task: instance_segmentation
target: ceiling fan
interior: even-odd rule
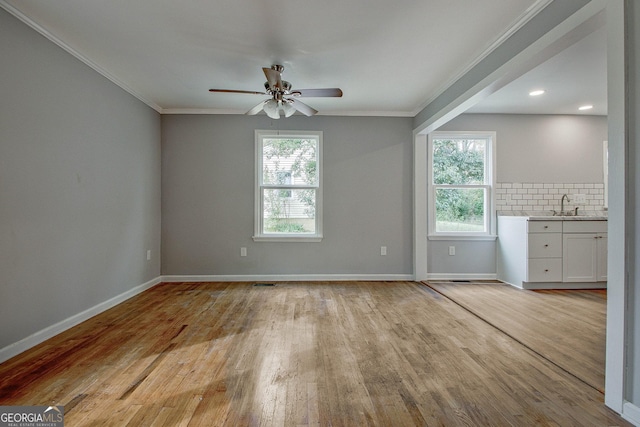
[[[248,115],[254,115],[263,110],[270,118],[279,119],[281,111],[285,117],[289,117],[298,111],[308,116],[315,115],[318,111],[297,99],[301,97],[342,97],[343,93],[341,89],[337,88],[311,89],[298,89],[292,90],[292,85],[287,81],[282,80],[282,73],[285,67],[281,65],[273,65],[269,68],[262,68],[267,79],[265,83],[265,92],[221,89],[209,89],[210,92],[235,93],[239,93],[263,95],[270,95],[271,98],[261,102],[246,113]]]

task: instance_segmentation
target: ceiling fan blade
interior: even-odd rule
[[[298,100],[294,99],[287,99],[296,110],[306,115],[307,116],[312,116],[319,112],[318,111]]]
[[[301,97],[342,97],[343,93],[341,89],[337,88],[324,88],[322,89],[297,89],[292,91],[290,95]]]
[[[245,113],[247,115],[255,115],[264,109],[263,108],[263,107],[266,101],[262,101],[254,107]]]
[[[217,89],[209,89],[209,92],[228,93],[240,93],[249,94],[268,95],[264,92],[251,91],[237,90]]]
[[[282,90],[283,88],[281,76],[281,71],[276,69],[263,67],[263,70],[268,82],[269,86],[272,90],[276,88]]]

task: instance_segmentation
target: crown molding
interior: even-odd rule
[[[156,103],[146,98],[103,67],[65,42],[48,29],[32,19],[15,6],[4,0],[0,0],[0,6],[8,12],[33,29],[100,74],[130,94],[161,114],[243,114],[244,111],[225,109],[191,108],[163,108]],[[537,0],[501,34],[482,51],[475,59],[444,83],[438,87],[434,94],[412,111],[325,111],[318,114],[324,116],[353,116],[376,117],[414,117],[439,96],[449,87],[473,68],[554,0]]]
[[[508,39],[515,33],[525,25],[554,0],[538,0],[532,5],[521,15],[502,33],[493,41],[477,56],[457,73],[438,87],[434,94],[416,108],[412,113],[412,117],[416,116],[430,104],[441,95],[452,85],[471,70]]]
[[[162,108],[157,104],[147,99],[122,81],[103,67],[98,64],[85,55],[81,53],[58,37],[48,29],[29,17],[16,7],[4,0],[0,0],[0,6],[12,15],[52,42],[97,72],[121,88],[156,111],[162,114]]]
[[[323,111],[318,113],[317,115],[324,116],[351,116],[374,117],[407,117],[411,118],[415,117],[415,113],[408,111],[377,111],[355,110],[353,111]]]
[[[411,112],[405,111],[361,111],[321,111],[314,116],[328,116],[357,117],[403,117],[412,118],[416,115]],[[225,109],[188,108],[166,108],[159,111],[161,114],[172,115],[178,115],[182,114],[187,115],[245,115],[245,110]]]
[[[242,110],[228,109],[199,108],[165,108],[158,111],[162,114],[172,115],[174,114],[178,115],[181,114],[190,115],[188,114],[197,115],[243,115],[247,112]]]

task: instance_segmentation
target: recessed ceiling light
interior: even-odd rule
[[[578,108],[580,109],[578,110],[582,111],[589,110],[593,108],[593,105],[585,105]]]
[[[529,95],[532,96],[537,96],[541,95],[545,93],[545,90],[536,90],[529,92]]]

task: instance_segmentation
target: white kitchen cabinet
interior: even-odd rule
[[[596,278],[597,276],[597,282],[606,282],[608,279],[608,237],[606,233],[601,235],[597,241],[598,250],[597,261],[597,265],[598,263]]]
[[[599,282],[607,280],[607,242],[606,223],[594,221],[586,221],[564,226],[563,227],[563,282]]]
[[[552,282],[562,280],[562,229],[561,223],[554,221],[527,221],[527,257],[526,282]]]
[[[498,279],[522,288],[527,288],[529,283],[562,282],[562,221],[529,221],[527,217],[499,217],[498,228],[497,275]]]
[[[548,259],[542,258],[541,259],[535,258],[528,258],[527,275],[527,280],[523,282],[531,283],[554,282],[562,280],[562,258],[552,258]]]
[[[497,278],[518,287],[528,289],[542,289],[601,288],[606,287],[607,245],[607,221],[571,220],[555,219],[551,220],[531,219],[525,216],[498,216],[497,266]]]

